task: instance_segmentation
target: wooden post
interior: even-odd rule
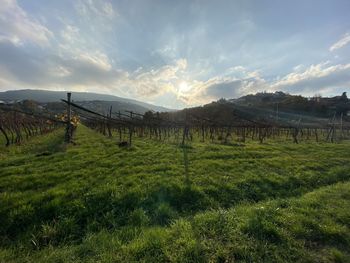
[[[120,143],[122,140],[122,129],[120,124],[118,124],[119,139]],[[119,110],[118,113],[118,118],[121,119],[121,114]]]
[[[68,100],[67,109],[67,122],[65,138],[65,142],[70,143],[71,141],[71,94],[69,91],[67,94],[67,102]]]
[[[133,126],[131,123],[129,126],[129,145],[131,148],[132,142],[133,127]],[[130,115],[130,120],[132,121],[133,116],[133,112],[131,110]]]
[[[187,130],[187,114],[185,110],[185,125],[183,129],[182,145],[183,147],[185,144],[185,139],[188,131]]]
[[[327,137],[326,141],[328,141],[333,142],[334,138],[334,133],[335,123],[336,113],[335,111],[332,121],[331,126],[327,135]]]
[[[342,111],[340,118],[340,140],[344,139],[343,138],[343,120],[342,122],[343,117],[343,113]]]
[[[109,137],[112,137],[111,126],[111,122],[112,110],[112,106],[110,106],[109,115],[107,121],[107,125],[108,133]]]
[[[202,142],[206,141],[205,140],[205,136],[204,127],[204,123],[202,122],[201,126],[202,138]]]

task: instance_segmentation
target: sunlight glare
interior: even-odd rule
[[[184,81],[180,83],[179,88],[179,92],[182,93],[188,92],[191,88],[191,87]]]

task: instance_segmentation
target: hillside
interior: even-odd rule
[[[135,100],[123,98],[111,95],[93,93],[83,92],[72,92],[72,100],[77,101],[100,101],[100,103],[95,106],[100,108],[102,104],[103,105],[108,104],[107,109],[110,105],[114,105],[114,107],[122,110],[124,109],[133,110],[139,112],[143,112],[147,110],[160,111],[170,111],[167,108],[150,104]],[[2,92],[0,92],[0,100],[2,101],[9,102],[27,100],[32,100],[41,103],[55,103],[59,102],[67,97],[67,92],[65,91],[33,90],[28,89],[24,90],[13,90]]]
[[[325,97],[317,96],[309,98],[298,95],[293,95],[279,91],[276,92],[272,93],[265,92],[247,95],[236,99],[228,100],[237,105],[238,105],[265,110],[285,112],[304,115],[311,115],[321,117],[332,117],[335,113],[339,116],[342,112],[345,116],[350,110],[350,102],[345,91],[340,96],[330,97]]]
[[[273,141],[263,144],[251,142],[244,145],[228,145],[194,142],[183,148],[170,141],[166,143],[145,138],[136,139],[132,148],[123,150],[117,146],[115,137],[110,139],[80,125],[77,129],[74,145],[63,145],[63,129],[35,138],[20,146],[1,148],[0,159],[0,241],[0,262],[227,262],[347,262],[350,257],[350,187],[349,140],[339,144],[315,143],[293,144],[289,142],[280,143]]]
[[[269,93],[259,93],[247,95],[236,99],[221,99],[205,105],[197,107],[188,108],[183,111],[175,111],[163,107],[110,95],[82,92],[73,92],[72,97],[73,101],[82,106],[101,113],[108,113],[111,105],[114,112],[135,111],[133,112],[144,113],[148,111],[165,112],[164,116],[168,115],[175,119],[184,119],[184,111],[206,118],[227,121],[228,113],[232,115],[232,110],[253,116],[258,119],[269,119],[292,120],[297,121],[299,118],[312,120],[312,118],[318,118],[314,121],[322,120],[325,121],[335,115],[340,117],[341,113],[345,119],[350,109],[350,102],[345,91],[341,96],[329,97],[319,97],[308,98],[297,95],[293,95],[281,92]],[[60,103],[61,99],[66,98],[66,92],[60,91],[32,90],[15,90],[13,91],[0,92],[0,101],[8,102],[23,101],[32,101],[37,102],[50,112],[61,112],[65,111],[65,104]]]
[[[253,122],[263,125],[281,126],[290,127],[296,126],[313,127],[325,127],[330,123],[334,123],[339,126],[350,127],[350,102],[345,91],[341,96],[331,97],[326,97],[308,98],[300,96],[292,95],[281,92],[273,93],[259,93],[243,96],[237,99],[229,99],[231,100],[222,99],[200,106],[188,108],[182,110],[171,112],[163,112],[160,116],[165,119],[173,121],[185,121],[189,124],[194,125],[202,124],[211,125],[224,125],[229,126],[246,125]]]

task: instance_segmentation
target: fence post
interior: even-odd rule
[[[111,105],[109,110],[109,114],[107,120],[108,121],[107,124],[108,133],[109,137],[112,137],[111,126],[112,109],[112,105]]]
[[[133,116],[133,112],[131,111],[130,111],[130,120],[131,122],[129,126],[129,147],[131,147],[132,143],[133,127],[132,120]]]
[[[344,139],[343,138],[343,113],[342,111],[340,118],[340,140]]]
[[[65,142],[70,143],[71,141],[71,94],[69,91],[67,94],[67,102],[68,100],[67,109],[67,122],[65,138]]]
[[[183,130],[182,144],[180,145],[184,146],[185,144],[185,139],[187,135],[188,131],[187,128],[188,130],[187,125],[187,113],[185,110],[185,122]]]

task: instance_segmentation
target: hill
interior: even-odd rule
[[[158,111],[169,111],[170,109],[163,107],[150,104],[142,102],[136,100],[123,98],[111,95],[102,94],[85,92],[72,92],[72,100],[77,102],[86,101],[92,101],[96,102],[96,107],[98,108],[108,104],[104,110],[108,109],[110,105],[114,105],[114,110],[124,110],[124,109],[137,111],[138,112],[143,112],[147,110]],[[56,103],[66,98],[66,91],[59,91],[37,90],[26,89],[24,90],[9,90],[11,91],[0,92],[0,100],[7,102],[13,102],[27,100],[32,100],[41,103]]]
[[[334,144],[321,144],[311,143],[299,144],[270,142],[262,144],[252,142],[241,146],[203,143],[196,141],[186,147],[180,147],[174,143],[164,143],[146,138],[136,139],[133,148],[123,150],[117,146],[114,138],[110,139],[80,125],[76,132],[74,145],[63,145],[64,129],[36,138],[23,145],[0,150],[0,241],[0,262],[270,262],[348,262],[350,247],[350,185],[349,142]]]
[[[202,106],[194,107],[172,112],[164,112],[160,115],[165,119],[175,121],[185,121],[189,124],[194,124],[203,123],[215,125],[237,125],[255,122],[265,125],[265,124],[285,126],[293,126],[316,127],[322,126],[326,127],[326,125],[334,122],[338,125],[350,126],[350,102],[345,91],[341,96],[329,97],[323,97],[308,98],[297,95],[292,95],[281,92],[273,93],[260,93],[248,95],[235,99],[221,99]]]
[[[247,106],[260,109],[285,112],[297,114],[318,116],[319,117],[330,117],[335,114],[340,115],[342,112],[345,116],[350,110],[350,102],[345,91],[340,96],[330,97],[326,97],[316,96],[309,98],[298,95],[293,95],[279,91],[272,93],[266,92],[246,95],[236,99],[228,100],[237,105]]]

